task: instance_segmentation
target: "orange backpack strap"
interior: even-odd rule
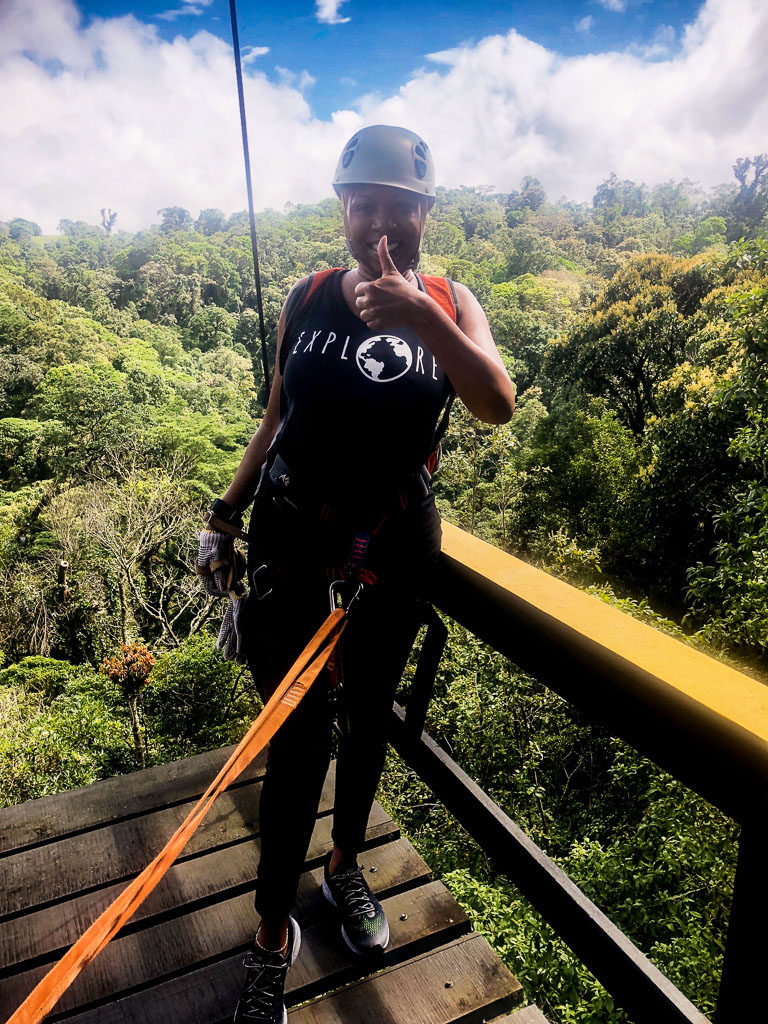
[[[460,311],[453,283],[450,279],[420,274],[419,278],[423,284],[426,292],[444,311],[457,324]]]
[[[344,270],[344,268],[331,268],[325,270],[313,273],[309,280],[309,285],[304,295],[301,305],[304,306],[314,294],[331,275]]]
[[[421,290],[425,291],[443,310],[454,323],[458,323],[460,312],[458,301],[453,281],[442,277],[418,274],[417,276]],[[455,395],[455,390],[447,378],[447,393],[442,415],[433,435],[433,444],[432,451],[426,460],[425,467],[429,476],[434,473],[441,459],[441,442],[448,428],[451,410]]]

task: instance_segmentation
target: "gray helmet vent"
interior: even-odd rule
[[[348,142],[343,152],[341,162],[344,169],[348,167],[356,153],[356,148],[359,142],[359,136],[356,135]]]

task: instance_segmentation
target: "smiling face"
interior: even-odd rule
[[[382,234],[387,236],[389,253],[399,271],[404,274],[415,264],[418,258],[426,214],[426,204],[420,196],[407,190],[384,185],[349,185],[344,188],[342,196],[345,232],[349,250],[358,262],[361,278],[373,281],[382,275],[377,249]]]

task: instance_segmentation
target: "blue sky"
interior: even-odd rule
[[[424,65],[426,55],[513,29],[550,50],[569,56],[628,50],[644,53],[656,48],[655,60],[678,50],[681,30],[702,6],[700,0],[615,0],[576,2],[505,2],[498,0],[447,3],[431,0],[417,4],[396,0],[383,4],[360,0],[344,0],[338,8],[337,17],[350,20],[335,24],[322,23],[311,0],[255,3],[250,0],[238,0],[238,22],[242,49],[267,46],[270,51],[254,63],[275,82],[284,77],[275,68],[284,68],[297,75],[306,70],[317,81],[304,91],[314,113],[321,118],[354,103],[361,92],[385,95]],[[86,18],[131,15],[154,25],[166,40],[180,34],[189,36],[202,28],[231,42],[228,0],[199,3],[105,0],[85,0],[79,5]]]
[[[597,186],[612,173],[649,185],[686,178],[706,188],[731,180],[734,160],[768,150],[768,0],[580,0],[574,3],[422,3],[313,0],[256,3],[238,0],[256,206],[280,209],[288,202],[312,202],[332,194],[330,180],[343,143],[363,124],[401,124],[420,133],[434,151],[439,185],[485,186],[503,192],[519,188],[524,175],[538,176],[551,197],[590,202]],[[53,231],[61,218],[98,222],[102,206],[118,210],[118,225],[131,231],[156,221],[160,207],[179,204],[196,215],[201,208],[244,209],[245,197],[227,0],[169,0],[169,5],[138,0],[0,0],[0,220],[24,215]]]

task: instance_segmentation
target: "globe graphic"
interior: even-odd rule
[[[356,362],[359,369],[368,379],[380,383],[391,382],[401,377],[411,368],[413,357],[409,345],[403,340],[395,336],[383,334],[366,340],[357,349]]]

